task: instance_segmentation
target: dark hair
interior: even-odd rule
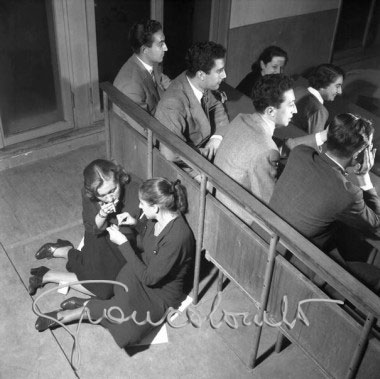
[[[273,106],[278,109],[284,100],[283,96],[285,92],[293,88],[293,80],[287,76],[282,74],[269,74],[261,77],[256,83],[253,88],[252,95],[253,104],[257,112],[263,113],[268,106]]]
[[[317,90],[321,88],[326,88],[332,83],[337,80],[337,78],[341,76],[344,80],[345,76],[345,72],[339,67],[332,64],[321,64],[314,69],[311,73],[308,78],[309,85]]]
[[[374,129],[372,122],[357,115],[349,113],[336,115],[330,124],[329,123],[326,146],[327,144],[327,150],[331,151],[339,157],[346,158],[352,157],[355,151],[368,144],[369,137],[373,133]]]
[[[160,22],[153,20],[142,21],[134,24],[131,28],[129,32],[129,40],[132,49],[134,53],[139,54],[142,46],[152,47],[153,40],[152,35],[161,30],[162,30],[162,26]]]
[[[98,189],[102,186],[104,182],[109,180],[113,180],[121,185],[128,183],[130,181],[130,177],[121,166],[113,162],[106,160],[102,159],[98,159],[93,161],[85,168],[83,172],[84,180],[84,185],[86,196],[92,200],[96,200],[98,196]]]
[[[150,179],[143,182],[139,190],[139,197],[143,200],[152,205],[158,205],[162,208],[173,212],[180,211],[181,213],[185,213],[188,207],[187,198],[187,193],[186,189],[179,180],[171,182],[164,178],[159,177]]]
[[[263,50],[256,61],[252,64],[251,69],[253,71],[260,70],[261,72],[260,62],[262,60],[264,64],[271,62],[274,57],[281,57],[285,58],[285,65],[287,64],[288,60],[288,56],[286,52],[281,48],[277,46],[271,45],[273,46],[269,46]]]
[[[223,46],[211,41],[206,42],[199,42],[192,45],[188,50],[186,56],[187,71],[187,75],[191,78],[195,76],[197,72],[201,70],[207,74],[209,74],[212,68],[214,67],[216,59],[221,59],[225,58],[226,50]]]

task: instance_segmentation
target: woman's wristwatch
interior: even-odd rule
[[[102,213],[102,209],[100,209],[98,213],[99,217],[103,218],[107,218],[108,215],[107,214],[103,215]]]

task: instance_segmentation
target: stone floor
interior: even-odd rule
[[[45,242],[59,238],[70,239],[75,245],[80,242],[82,235],[80,190],[82,183],[82,170],[91,160],[104,156],[104,144],[98,144],[0,172],[0,207],[1,211],[0,230],[1,303],[0,312],[1,319],[0,378],[122,378],[303,378],[315,379],[323,377],[314,364],[298,349],[291,345],[279,354],[273,352],[276,330],[271,328],[264,329],[259,353],[261,363],[252,371],[248,366],[255,326],[242,326],[240,321],[238,329],[232,329],[224,323],[218,328],[212,328],[207,317],[210,313],[215,293],[216,270],[203,262],[200,303],[195,308],[205,318],[198,329],[190,324],[181,328],[167,327],[169,342],[127,351],[119,349],[108,332],[100,326],[81,324],[78,345],[80,356],[76,355],[72,361],[73,338],[62,328],[38,333],[34,327],[36,317],[32,309],[33,298],[28,294],[27,285],[30,268],[43,264],[53,268],[64,269],[64,261],[59,259],[40,262],[35,260],[34,253]],[[224,288],[222,302],[214,316],[217,321],[221,316],[221,309],[257,314],[257,308],[231,283]],[[38,307],[43,313],[56,309],[65,296],[55,291],[38,301]],[[35,298],[55,285],[48,285],[37,292]],[[77,325],[69,325],[69,330],[74,333]],[[186,315],[181,315],[177,321],[186,321]],[[79,368],[76,372],[73,368],[72,362]],[[72,296],[75,291],[71,290],[67,297]]]

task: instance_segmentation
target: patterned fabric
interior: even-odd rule
[[[195,148],[204,146],[212,134],[224,135],[227,129],[228,123],[228,116],[222,103],[216,99],[211,91],[206,91],[205,96],[206,107],[209,115],[208,119],[200,103],[197,99],[189,83],[185,71],[172,81],[170,86],[163,95],[157,107],[155,117],[165,126],[180,138],[191,146]]]
[[[158,101],[164,92],[168,87],[170,83],[170,79],[161,72],[160,66],[156,65],[153,70],[153,74],[152,76],[135,55],[133,55],[128,60],[121,68],[114,81],[114,86],[126,95],[141,107],[146,110],[151,114],[154,115]],[[116,106],[114,106],[115,112],[125,119],[127,118],[122,111]]]

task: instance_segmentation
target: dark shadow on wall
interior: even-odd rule
[[[165,0],[164,9],[164,31],[167,43],[168,49],[164,59],[164,71],[169,77],[174,78],[180,74],[185,68],[185,57],[187,49],[195,42],[204,41],[209,40],[209,33],[211,9],[211,0]]]
[[[133,53],[128,40],[128,36],[129,30],[134,23],[144,19],[150,19],[150,0],[95,0],[95,16],[98,60],[99,82],[109,81],[112,83],[120,68]]]

